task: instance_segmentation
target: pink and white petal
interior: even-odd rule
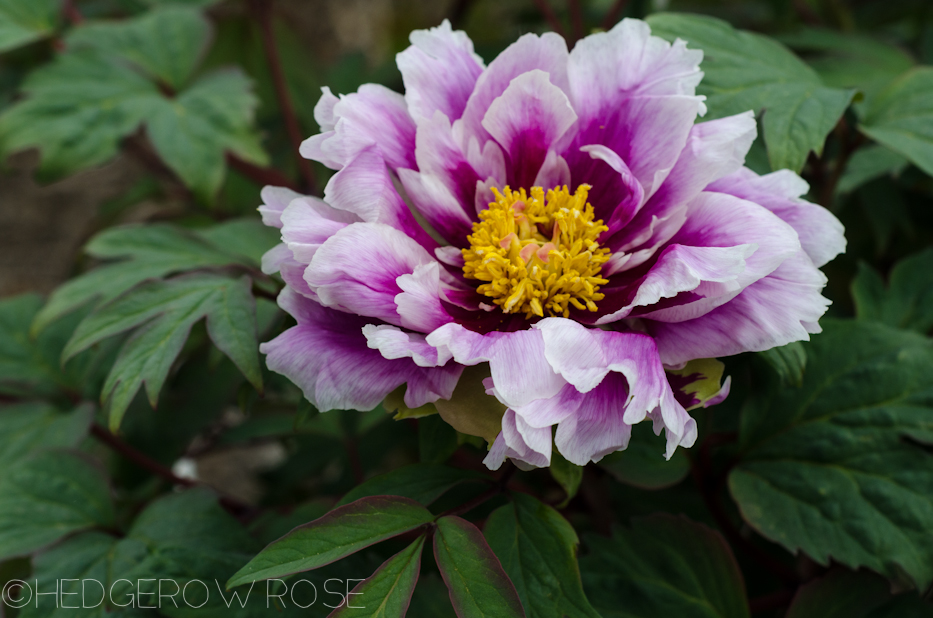
[[[380,319],[391,324],[402,325],[394,298],[403,291],[396,282],[400,276],[413,273],[418,266],[436,261],[422,246],[399,230],[381,223],[355,223],[344,228],[329,238],[315,253],[303,277],[323,305],[364,316]]]
[[[601,317],[596,321],[597,325],[607,324],[628,317],[636,307],[649,307],[664,299],[671,299],[684,292],[691,292],[704,297],[719,297],[736,293],[741,289],[738,278],[746,268],[746,259],[758,248],[751,243],[732,247],[691,247],[680,245],[670,245],[664,249],[658,260],[639,283],[634,297],[625,307]]]
[[[428,344],[425,340],[425,334],[406,332],[394,326],[385,324],[378,325],[368,324],[362,328],[362,332],[366,339],[368,347],[379,350],[383,357],[387,359],[412,358],[419,367],[433,367],[445,365],[450,358],[449,354],[439,353],[438,349]]]
[[[473,44],[464,31],[453,31],[449,21],[445,19],[440,26],[426,30],[414,30],[409,37],[411,46],[396,56],[396,62],[402,75],[405,88],[405,97],[411,116],[431,118],[437,110],[453,121],[461,116],[478,78],[485,66],[482,60],[474,51]]]
[[[408,380],[406,391],[403,400],[406,406],[410,408],[417,408],[427,404],[451,398],[461,375],[464,367],[455,363],[448,363],[443,366],[432,368],[425,368],[419,367]]]
[[[581,151],[589,154],[593,161],[593,165],[584,176],[586,181],[592,185],[589,197],[594,206],[594,214],[610,228],[602,236],[608,239],[630,222],[641,206],[644,199],[644,190],[627,165],[620,156],[604,145],[595,144],[582,147]],[[582,182],[583,178],[578,178],[576,182]]]
[[[368,146],[375,145],[389,167],[394,170],[400,168],[415,168],[414,147],[416,129],[403,96],[381,85],[365,84],[355,93],[343,96],[332,106],[331,113],[335,121],[333,129],[308,139],[301,146],[301,156],[318,161],[333,169],[340,169],[352,160],[360,151]]]
[[[297,262],[292,257],[283,261],[279,265],[279,273],[288,288],[292,289],[300,295],[320,303],[320,300],[315,292],[309,286],[303,275],[309,265]]]
[[[803,248],[816,266],[820,267],[845,251],[846,245],[843,224],[827,209],[799,198],[808,192],[808,184],[796,174],[789,170],[781,170],[762,176],[746,168],[742,168],[732,174],[710,185],[707,190],[730,194],[759,204],[770,210],[796,230]]]
[[[539,330],[527,330],[511,332],[491,332],[484,334],[473,332],[456,323],[449,323],[429,334],[426,341],[432,346],[449,351],[456,362],[466,365],[474,365],[489,361],[492,380],[500,400],[511,408],[520,407],[535,399],[553,397],[566,383],[548,363],[545,357],[543,337]]]
[[[569,416],[573,415],[588,395],[580,392],[570,383],[564,385],[558,393],[552,397],[534,400],[523,406],[514,407],[515,414],[531,427],[548,428],[561,422]],[[491,394],[497,395],[494,390]]]
[[[329,132],[334,130],[336,123],[338,119],[334,111],[335,106],[339,103],[340,99],[334,95],[328,86],[321,87],[322,95],[316,104],[313,110],[314,117],[322,132]]]
[[[504,92],[491,103],[482,121],[483,127],[503,148],[510,161],[508,180],[512,186],[531,187],[551,147],[557,148],[560,141],[576,121],[576,115],[565,93],[551,82],[548,73],[536,69],[515,77]]]
[[[368,146],[360,151],[345,167],[332,176],[325,188],[325,200],[334,208],[355,214],[362,221],[387,224],[403,232],[425,247],[432,249],[438,244],[416,221],[411,211],[394,186],[385,162],[376,147]]]
[[[466,237],[472,232],[472,220],[440,176],[422,173],[407,169],[399,169],[398,174],[406,193],[419,212],[433,229],[443,238],[456,247],[467,247]]]
[[[699,68],[703,55],[703,51],[686,48],[686,43],[679,39],[672,44],[651,35],[649,26],[641,20],[624,19],[608,32],[590,35],[577,42],[569,56],[568,73],[573,103],[581,117],[587,119],[597,117],[622,98],[640,95],[693,95],[703,75]]]
[[[690,132],[686,145],[669,176],[652,197],[651,202],[686,203],[711,183],[733,173],[741,168],[749,149],[757,134],[757,127],[753,112],[749,111],[744,113],[694,125]]]
[[[532,444],[527,443],[517,424],[519,420],[512,410],[506,410],[502,422],[502,430],[494,442],[484,461],[485,466],[496,471],[507,458],[512,459],[520,469],[527,470],[536,467],[546,467],[550,464],[551,446],[551,432],[549,428],[537,429],[522,427],[531,439]]]
[[[660,435],[661,430],[665,430],[666,442],[665,458],[669,460],[678,446],[689,448],[695,443],[698,433],[696,422],[676,399],[669,385],[660,405],[648,415],[653,420],[653,429],[656,435]]]
[[[442,263],[458,269],[462,269],[464,265],[465,261],[462,250],[453,246],[444,246],[435,248],[434,253],[436,258]]]
[[[483,119],[493,101],[503,94],[514,78],[533,70],[541,70],[548,73],[551,82],[565,93],[569,93],[569,83],[567,77],[567,67],[568,53],[565,40],[555,33],[546,33],[540,36],[533,34],[525,34],[495,58],[479,78],[455,130],[466,138],[475,137],[483,144],[490,138],[482,125]]]
[[[609,362],[593,330],[567,318],[544,318],[532,326],[542,333],[545,357],[552,368],[581,393],[585,393],[596,387],[610,370],[608,366]]]
[[[450,315],[445,311],[441,302],[442,293],[440,271],[441,267],[438,262],[433,261],[416,266],[414,273],[401,275],[397,280],[397,285],[402,291],[395,298],[398,313],[403,327],[424,333],[430,332],[451,321]]]
[[[282,229],[282,239],[291,251],[295,260],[300,263],[308,264],[319,247],[329,238],[349,224],[362,221],[355,213],[334,208],[318,198],[307,196],[299,196],[288,205],[281,215]]]
[[[261,259],[261,269],[264,274],[270,275],[279,272],[282,263],[293,258],[291,251],[285,243],[280,243],[265,252]]]
[[[768,276],[750,285],[731,301],[698,318],[678,323],[669,323],[646,320],[647,328],[657,342],[662,362],[668,365],[675,365],[699,358],[723,357],[750,351],[762,351],[796,341],[809,340],[809,332],[819,332],[816,325],[830,303],[820,293],[826,280],[802,250],[792,258],[787,260]]]
[[[279,305],[299,322],[271,341],[261,344],[260,351],[266,355],[266,363],[270,370],[286,376],[299,387],[310,402],[321,411],[340,409],[372,410],[394,389],[410,380],[424,380],[423,373],[438,370],[419,368],[411,359],[387,360],[376,350],[368,348],[362,330],[365,320],[357,316],[326,308],[286,288],[279,296]]]
[[[594,389],[583,397],[578,408],[559,423],[555,436],[555,443],[560,453],[569,461],[577,465],[585,465],[591,461],[598,461],[608,454],[626,448],[631,436],[631,426],[624,421],[621,409],[625,406],[628,395],[628,385],[626,380],[621,374],[611,373]]]
[[[536,177],[531,186],[536,186],[550,188],[571,185],[571,176],[569,167],[565,159],[556,153],[553,149],[549,149]]]
[[[800,251],[800,242],[794,229],[768,210],[754,203],[724,194],[702,192],[690,202],[687,220],[670,242],[677,244],[700,247],[734,247],[746,244],[756,245],[757,249],[745,259],[745,267],[736,277],[730,291],[721,286],[706,286],[699,299],[689,295],[681,304],[675,299],[668,306],[653,310],[649,307],[635,314],[655,320],[676,322],[694,319],[731,299],[741,290],[772,272],[782,263]]]
[[[587,119],[581,116],[577,124],[577,133],[564,155],[570,166],[575,182],[588,180],[579,177],[578,170],[586,170],[593,167],[589,155],[581,151],[582,147],[596,144],[605,145],[625,161],[633,174],[645,191],[645,198],[649,198],[660,187],[671,171],[684,148],[702,103],[693,96],[652,96],[640,95],[615,101],[598,116]],[[656,209],[646,214],[661,217],[665,211]]]
[[[263,204],[257,208],[261,215],[264,225],[280,228],[282,227],[281,218],[282,213],[292,200],[303,196],[292,190],[285,187],[269,186],[264,186],[260,194]]]

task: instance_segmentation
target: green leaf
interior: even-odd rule
[[[858,149],[849,160],[836,188],[836,194],[845,194],[872,180],[886,175],[897,176],[901,174],[909,163],[905,157],[883,146],[877,145],[872,145]]]
[[[374,477],[357,486],[345,495],[338,504],[339,506],[353,502],[360,498],[368,496],[388,495],[405,497],[427,506],[454,486],[467,481],[486,481],[489,477],[477,472],[454,468],[439,464],[422,463],[405,466],[385,474]]]
[[[584,539],[592,552],[580,560],[585,586],[590,598],[604,618],[654,618],[673,614],[679,618],[747,618],[749,614],[742,575],[728,545],[720,534],[683,516],[659,514],[633,520],[631,529],[617,529],[611,539],[591,535]]]
[[[114,514],[107,481],[100,469],[80,456],[62,451],[48,451],[40,453],[12,468],[6,469],[0,483],[0,558],[22,555],[50,544],[71,533],[96,526],[113,526]]]
[[[210,24],[197,9],[178,6],[169,6],[148,12],[134,19],[105,22],[88,22],[72,30],[65,42],[74,49],[93,48],[107,55],[117,55],[127,60],[152,78],[161,82],[175,90],[179,90],[186,84],[210,43],[212,36]]]
[[[596,464],[608,471],[616,480],[639,488],[653,490],[670,487],[682,481],[689,473],[690,463],[682,449],[675,452],[669,461],[664,459],[665,443],[664,437],[655,435],[648,424],[637,424],[632,429],[632,437],[626,450],[610,453]]]
[[[148,135],[158,153],[170,168],[200,197],[206,200],[212,197],[222,184],[225,168],[225,152],[232,152],[247,160],[260,166],[269,162],[259,142],[258,136],[251,130],[254,110],[259,101],[251,91],[251,81],[238,69],[228,69],[215,72],[201,78],[189,88],[171,100],[166,100],[154,109],[147,125]]]
[[[110,411],[110,425],[113,430],[118,428],[123,415],[141,385],[145,383],[150,403],[155,407],[161,388],[193,325],[204,317],[207,321],[207,331],[216,346],[229,357],[258,390],[262,388],[255,320],[255,303],[250,291],[250,278],[235,280],[210,274],[193,274],[166,281],[150,281],[98,308],[80,324],[63,352],[65,359],[108,337],[139,327],[125,342],[103,387],[102,398]]]
[[[93,416],[93,407],[84,405],[69,413],[63,413],[47,403],[34,402],[2,407],[0,411],[0,470],[8,470],[20,461],[40,450],[76,447],[86,435]]]
[[[420,536],[414,543],[382,564],[374,574],[359,584],[348,594],[346,603],[330,614],[328,618],[405,618],[419,574],[421,557],[425,536]]]
[[[0,52],[7,51],[46,37],[52,35],[57,23],[61,0],[0,0]]]
[[[93,300],[103,303],[113,299],[146,279],[163,277],[172,273],[244,262],[239,244],[225,244],[233,239],[229,229],[235,222],[216,225],[194,233],[182,228],[165,224],[127,225],[107,229],[93,237],[84,249],[88,255],[99,260],[123,260],[101,266],[67,282],[54,291],[46,304],[36,317],[32,327],[35,334],[52,322]]]
[[[265,606],[265,598],[253,595],[245,611],[234,601],[229,609],[220,597],[215,579],[223,582],[247,557],[256,544],[238,523],[218,505],[215,497],[203,490],[190,490],[164,496],[148,506],[137,518],[124,538],[119,539],[105,533],[94,531],[79,534],[34,557],[34,574],[42,591],[54,590],[57,584],[66,594],[63,600],[72,605],[82,605],[82,580],[98,580],[107,592],[107,600],[94,610],[82,610],[81,616],[124,616],[132,607],[118,608],[114,603],[130,603],[129,595],[141,589],[156,590],[156,580],[163,579],[162,590],[168,593],[162,599],[146,594],[136,596],[139,605],[156,605],[161,601],[162,613],[171,616],[206,615],[229,613],[236,615],[257,615]],[[175,598],[176,610],[169,595],[176,590],[164,580],[172,580],[182,588],[190,581],[197,580],[209,586],[209,596],[206,600],[204,589],[198,582],[190,586],[184,598],[193,606],[208,601],[199,611],[192,611],[178,594]],[[44,598],[24,612],[23,618],[59,615],[54,598]],[[88,606],[98,600],[101,589],[89,581],[85,591]],[[120,579],[129,580],[133,585],[117,583]],[[73,592],[79,595],[73,599],[66,595]],[[247,591],[238,591],[243,600]]]
[[[744,409],[740,431],[741,460],[729,476],[729,488],[745,520],[762,534],[796,553],[801,550],[819,563],[828,564],[831,559],[853,568],[865,566],[895,579],[909,578],[922,589],[933,580],[933,539],[928,532],[933,526],[933,461],[926,451],[905,439],[929,444],[933,437],[933,343],[920,335],[870,323],[824,320],[824,331],[807,346],[808,366],[801,388],[785,388],[776,393],[762,393]]]
[[[904,259],[898,262],[891,271],[887,287],[876,271],[864,263],[860,263],[858,272],[852,283],[852,293],[856,308],[856,315],[859,320],[879,322],[894,327],[928,333],[933,327],[933,249],[928,249]]]
[[[204,229],[195,230],[195,234],[203,239],[216,248],[243,257],[249,262],[257,266],[261,264],[262,256],[281,241],[281,232],[276,228],[264,225],[261,220],[254,217],[244,217],[223,222]]]
[[[778,375],[782,382],[796,386],[800,386],[806,366],[807,360],[805,347],[799,342],[793,342],[783,346],[760,352],[759,356],[765,360]]]
[[[364,497],[353,503],[339,507],[317,520],[296,528],[284,537],[266,547],[227,582],[228,588],[255,581],[278,577],[321,567],[383,540],[394,537],[433,521],[433,515],[422,506],[407,498],[387,496]]]
[[[38,147],[42,155],[40,171],[47,178],[59,177],[104,163],[116,154],[119,141],[136,130],[145,119],[151,116],[160,104],[162,98],[156,86],[131,68],[90,49],[60,55],[52,62],[32,72],[21,87],[26,98],[7,109],[0,117],[0,151],[5,155],[27,148]]]
[[[444,463],[459,447],[457,431],[438,415],[418,418],[419,457],[423,463]]]
[[[776,37],[791,48],[809,52],[815,52],[816,56],[807,58],[808,64],[816,70],[826,85],[841,88],[858,88],[870,97],[897,76],[911,68],[916,63],[910,54],[900,48],[870,36],[856,33],[814,28],[803,28],[795,33]]]
[[[452,515],[438,519],[434,539],[434,552],[436,563],[449,590],[451,602],[459,618],[513,618],[526,616],[519,596],[514,585],[478,528],[464,519]]]
[[[916,593],[910,593],[893,596],[890,591],[891,584],[880,576],[865,571],[855,572],[837,569],[822,577],[810,582],[800,588],[794,598],[785,618],[866,618],[870,616],[876,618],[903,618],[929,616],[933,608],[920,600]]]
[[[583,591],[576,553],[579,541],[571,525],[554,509],[525,494],[515,493],[513,502],[494,511],[487,520],[484,531],[485,537],[514,585],[529,618],[562,618],[569,615],[578,618],[600,618],[587,599]]]
[[[72,319],[64,320],[36,336],[30,336],[30,325],[42,304],[41,298],[33,293],[0,300],[0,393],[16,397],[33,398],[42,397],[63,399],[67,397],[71,399],[79,398],[83,395],[93,397],[104,377],[99,365],[112,350],[90,350],[62,367],[60,360],[62,349],[82,316],[76,314]]]
[[[859,127],[862,132],[881,144],[905,157],[929,175],[933,175],[933,67],[916,67],[902,75],[871,99]]]
[[[554,479],[565,491],[565,498],[557,508],[564,508],[576,494],[582,481],[584,468],[568,461],[558,452],[554,451],[549,469],[551,474]]]
[[[772,169],[789,168],[797,172],[802,168],[810,151],[821,155],[826,136],[833,128],[851,101],[855,91],[826,87],[816,72],[780,43],[763,35],[735,29],[726,22],[707,16],[670,13],[649,15],[647,20],[654,34],[669,40],[683,38],[690,47],[704,50],[702,68],[705,74],[697,93],[707,95],[708,119],[720,118],[749,110],[764,111],[763,120],[764,137]]]

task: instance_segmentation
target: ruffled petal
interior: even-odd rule
[[[493,101],[504,93],[513,79],[527,72],[538,69],[548,73],[551,82],[566,93],[570,92],[567,76],[568,53],[565,40],[555,33],[546,33],[540,36],[533,34],[525,34],[496,57],[478,79],[461,118],[456,124],[456,131],[466,137],[461,143],[466,143],[470,137],[475,137],[482,144],[490,138],[482,124],[483,119]]]
[[[446,349],[459,364],[474,365],[489,361],[492,380],[501,401],[511,407],[519,407],[535,399],[551,397],[558,392],[565,382],[545,360],[543,338],[539,330],[527,330],[512,332],[491,332],[484,334],[473,332],[456,323],[448,323],[427,336],[427,343],[441,349]]]
[[[686,144],[670,174],[650,200],[654,203],[668,202],[672,204],[685,203],[692,199],[711,183],[733,173],[741,168],[752,143],[757,135],[757,127],[753,112],[749,111],[737,115],[697,124],[692,127]]]
[[[355,223],[340,230],[319,247],[304,274],[305,280],[323,305],[364,316],[380,319],[391,324],[403,325],[394,299],[403,292],[397,281],[400,276],[413,273],[418,266],[436,261],[420,244],[397,229],[381,223]]]
[[[362,221],[355,213],[334,208],[320,199],[308,196],[300,196],[291,202],[281,215],[282,229],[282,239],[291,251],[294,258],[299,263],[308,264],[319,247],[328,239],[340,230],[353,223]]]
[[[551,82],[548,74],[540,70],[532,70],[514,78],[504,92],[491,103],[482,121],[482,125],[495,140],[502,146],[510,161],[508,181],[513,187],[531,187],[550,149],[557,148],[560,141],[576,121],[576,115],[565,93]]]
[[[326,91],[322,97],[321,114],[327,122],[321,126],[323,133],[312,137],[302,143],[300,151],[302,156],[319,162],[332,169],[339,170],[355,157],[360,151],[374,144],[390,168],[415,168],[414,147],[416,128],[408,110],[403,96],[381,85],[365,84],[355,93],[343,96],[335,103],[330,92]],[[315,107],[316,117],[319,108]]]
[[[412,358],[419,367],[433,367],[445,365],[451,357],[446,351],[440,351],[426,342],[425,335],[418,333],[405,332],[395,326],[383,324],[379,325],[369,324],[362,328],[368,347],[379,350],[383,357],[387,359]]]
[[[408,196],[431,227],[442,237],[456,247],[467,247],[466,238],[472,231],[472,219],[442,179],[438,175],[422,173],[407,169],[399,169],[399,178]]]
[[[402,326],[424,333],[430,332],[451,321],[451,317],[444,309],[441,302],[442,293],[441,288],[440,264],[435,261],[416,266],[414,273],[401,275],[396,282],[402,292],[395,297],[395,301]]]
[[[750,285],[731,301],[698,318],[678,323],[644,322],[657,342],[662,362],[668,365],[679,365],[693,359],[728,356],[750,351],[763,351],[795,341],[808,340],[810,332],[819,332],[818,321],[830,303],[820,293],[827,279],[801,250],[797,255],[785,261],[770,275]]]
[[[624,19],[608,32],[590,35],[577,42],[569,57],[568,70],[572,99],[581,118],[597,117],[621,98],[640,95],[693,95],[703,75],[699,68],[704,53],[700,50],[687,49],[685,42],[679,39],[672,44],[651,35],[649,26],[642,20]]]
[[[757,249],[756,245],[747,244],[731,247],[688,247],[681,245],[672,245],[663,250],[658,260],[636,286],[634,298],[623,308],[601,317],[595,323],[599,325],[607,324],[629,316],[636,307],[649,307],[664,299],[673,298],[684,292],[693,292],[698,297],[720,297],[741,290],[737,277],[746,270],[746,259]]]
[[[409,111],[414,118],[431,118],[437,110],[453,121],[460,117],[484,67],[482,59],[474,52],[473,44],[464,31],[453,31],[449,21],[445,19],[440,26],[426,30],[414,30],[409,37],[411,46],[395,57],[405,85],[405,97]]]
[[[585,465],[591,461],[599,461],[607,454],[627,448],[631,435],[631,425],[625,422],[618,409],[626,400],[628,392],[628,383],[621,374],[609,374],[594,390],[579,398],[578,407],[559,424],[555,436],[555,443],[560,453],[569,461],[577,465]]]
[[[437,242],[418,224],[409,208],[395,188],[384,160],[374,145],[363,149],[342,169],[332,176],[325,188],[325,200],[335,208],[354,214],[362,221],[377,223],[384,223],[402,231],[423,246],[432,249],[437,246]]]
[[[601,219],[609,229],[602,234],[604,239],[611,237],[630,222],[641,206],[644,198],[644,190],[627,165],[615,152],[605,146],[596,144],[582,147],[581,151],[590,155],[593,164],[584,175],[586,181],[592,185],[589,196],[596,218]]]
[[[746,168],[742,168],[734,173],[710,185],[707,190],[730,194],[759,204],[770,210],[796,230],[803,248],[816,266],[820,267],[845,251],[846,245],[843,224],[824,207],[800,199],[808,190],[808,184],[796,174],[789,170],[781,170],[762,176]]]
[[[492,470],[498,470],[506,458],[512,459],[520,469],[526,470],[536,467],[547,467],[550,463],[552,437],[550,429],[537,429],[528,427],[512,410],[507,410],[503,416],[502,425],[502,430],[497,437],[483,463]]]
[[[408,391],[413,393],[410,403],[406,396],[406,405],[417,407],[426,403],[451,396],[459,375],[456,367],[420,368],[410,359],[386,360],[379,351],[368,348],[362,329],[366,321],[356,316],[326,308],[286,288],[279,296],[279,305],[299,323],[269,342],[261,344],[260,351],[267,356],[266,361],[270,370],[284,375],[301,388],[306,398],[321,411],[340,409],[371,410],[401,384],[409,383]]]
[[[261,269],[264,274],[270,275],[279,272],[282,263],[292,259],[292,253],[286,244],[281,243],[266,251],[261,259]]]
[[[748,252],[742,245],[753,245],[757,249],[745,258],[745,267],[732,279],[728,279],[715,285],[703,285],[681,297],[676,297],[656,308],[648,307],[633,314],[652,319],[671,322],[693,319],[728,301],[749,285],[774,271],[780,264],[800,251],[800,242],[793,228],[763,207],[753,203],[723,194],[703,192],[690,202],[687,220],[670,242],[674,244],[697,247],[738,247],[737,252]]]
[[[264,186],[260,194],[263,204],[257,208],[262,217],[263,224],[267,226],[281,228],[281,215],[284,210],[292,200],[304,196],[294,191],[284,187],[270,186]]]

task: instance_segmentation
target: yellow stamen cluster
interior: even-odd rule
[[[600,233],[608,229],[601,220],[594,221],[593,207],[586,202],[590,185],[580,185],[572,196],[566,186],[548,190],[546,195],[542,187],[531,187],[529,196],[524,189],[512,191],[507,185],[502,192],[492,189],[497,199],[479,214],[481,221],[473,224],[473,232],[468,238],[471,247],[463,250],[465,277],[485,282],[477,288],[478,292],[488,297],[506,313],[524,313],[527,318],[546,315],[568,317],[571,306],[581,310],[596,311],[596,303],[605,297],[597,290],[608,281],[600,276],[601,266],[609,259],[610,251],[599,246],[597,240]]]

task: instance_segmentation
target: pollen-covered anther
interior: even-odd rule
[[[473,224],[473,232],[468,238],[471,247],[464,249],[464,275],[468,278],[485,282],[477,288],[478,292],[489,297],[507,313],[524,313],[526,317],[550,315],[568,317],[572,307],[582,310],[597,311],[596,303],[605,297],[597,290],[608,281],[600,276],[600,268],[610,257],[609,249],[600,247],[598,240],[600,234],[608,229],[601,220],[594,220],[593,207],[586,202],[590,186],[582,184],[571,194],[566,185],[545,191],[542,187],[532,187],[529,194],[523,189],[512,191],[507,185],[502,191],[491,189],[497,199],[479,214],[481,221]]]

